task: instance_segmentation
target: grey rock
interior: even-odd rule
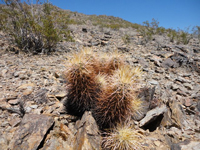
[[[0,76],[5,77],[7,72],[9,71],[7,69],[3,69],[1,72]]]
[[[158,85],[159,83],[159,82],[155,80],[152,80],[148,82],[153,85]]]
[[[165,68],[175,68],[178,64],[171,59],[172,58],[168,58],[162,62],[161,66]]]
[[[179,144],[181,148],[181,150],[199,150],[200,148],[200,142],[198,141],[190,141],[188,142],[183,142]]]
[[[175,90],[175,91],[179,89],[179,85],[177,84],[172,84],[171,88],[173,89],[171,90]]]
[[[163,113],[167,112],[167,107],[165,105],[161,105],[163,106],[157,107],[147,112],[146,116],[139,122],[139,126],[141,127],[149,123],[154,120],[155,120],[155,118],[162,114],[165,114]]]
[[[183,83],[184,86],[189,90],[193,90],[193,86],[191,84],[187,83]]]
[[[139,61],[138,61],[143,68],[147,68],[149,66],[148,62],[144,59],[140,58]]]

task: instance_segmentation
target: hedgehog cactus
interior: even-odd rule
[[[132,69],[127,65],[122,65],[118,69],[114,71],[113,76],[110,76],[109,82],[106,87],[102,90],[101,91],[97,100],[95,109],[93,110],[94,116],[97,122],[97,123],[101,129],[113,127],[117,124],[122,122],[129,117],[131,117],[137,114],[141,110],[142,106],[142,102],[138,99],[136,97],[136,91],[135,91],[140,84],[139,85],[139,80],[141,76],[141,71],[137,68]]]
[[[92,55],[85,52],[81,52],[81,53],[73,55],[72,59],[69,60],[69,64],[68,69],[65,74],[66,80],[67,80],[67,84],[68,96],[67,94],[68,99],[65,103],[64,105],[66,106],[67,112],[73,115],[82,116],[82,115],[86,110],[90,110],[96,98],[97,92],[97,87],[95,80],[95,74],[93,68],[91,65],[90,61],[92,57],[93,56],[89,57],[89,55]]]
[[[143,110],[143,102],[137,98],[137,90],[141,87],[140,80],[142,74],[140,68],[131,68],[125,61],[123,55],[117,52],[110,56],[104,53],[103,56],[101,53],[95,54],[91,49],[87,49],[79,53],[75,53],[71,59],[69,59],[68,69],[65,74],[67,82],[68,99],[64,105],[65,105],[69,114],[80,116],[87,110],[92,110],[95,120],[96,118],[97,123],[101,129],[115,127],[118,123],[122,123],[125,119],[130,118],[136,118],[140,115]]]
[[[116,51],[115,52],[110,54],[111,55],[105,54],[100,54],[101,70],[101,72],[108,74],[108,75],[112,75],[114,71],[115,70],[117,69],[124,64],[124,56],[120,53]]]

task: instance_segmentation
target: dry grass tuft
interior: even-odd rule
[[[105,133],[105,137],[104,137],[102,142],[102,146],[104,149],[115,150],[138,150],[142,149],[141,142],[142,139],[143,141],[143,136],[129,124],[125,124],[124,126],[118,124],[118,126],[117,127],[113,129],[113,131],[109,133]]]

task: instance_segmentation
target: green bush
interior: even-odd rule
[[[146,43],[152,40],[153,34],[154,36],[157,32],[159,27],[159,22],[153,18],[151,22],[147,21],[143,22],[143,26],[140,27],[140,29],[139,27],[137,31],[139,32],[141,36],[143,36],[144,39]]]
[[[163,35],[166,31],[166,29],[162,27],[158,27],[156,30],[156,34]]]
[[[200,26],[195,26],[195,28],[194,26],[192,30],[193,34],[192,32],[193,36],[193,37],[198,38],[200,42]]]
[[[168,32],[167,36],[170,38],[170,42],[174,42],[177,37],[178,36],[176,31],[172,29],[168,29],[167,32]]]
[[[54,15],[54,7],[48,1],[44,1],[44,3],[37,1],[36,5],[31,4],[29,0],[24,1],[18,0],[3,0],[3,1],[5,5],[2,5],[1,12],[1,16],[3,16],[4,20],[0,22],[2,25],[2,29],[13,37],[15,42],[20,49],[26,52],[39,53],[44,51],[49,52],[50,52],[54,49],[56,45],[62,38],[63,33],[64,34],[68,36],[65,37],[69,37],[69,40],[71,40],[69,33],[67,29],[67,24],[61,28],[58,27],[61,26],[57,24],[61,22],[61,21],[62,20],[58,21],[59,17],[55,16]],[[39,5],[39,3],[41,4],[43,5]]]
[[[130,42],[130,36],[126,34],[122,37],[122,39],[125,44],[129,44]]]
[[[189,43],[189,42],[192,38],[193,37],[191,33],[190,35],[190,27],[189,27],[185,30],[180,30],[179,28],[178,35],[178,39],[177,37],[178,44],[181,43],[185,45]]]

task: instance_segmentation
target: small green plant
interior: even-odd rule
[[[138,29],[138,31],[143,37],[146,43],[147,43],[152,40],[153,35],[155,35],[158,29],[159,22],[153,18],[152,21],[152,22],[147,21],[143,22],[143,26]]]
[[[158,27],[156,30],[156,34],[163,35],[166,31],[166,29],[162,27]]]
[[[200,26],[196,26],[194,27],[193,28],[193,35],[194,37],[199,39],[200,42]]]
[[[189,27],[185,30],[178,29],[180,30],[178,30],[178,34],[177,38],[178,44],[181,43],[183,43],[185,45],[189,43],[189,42],[192,38],[192,34],[189,33],[190,29],[190,27]]]
[[[167,32],[168,32],[167,36],[170,38],[170,42],[174,42],[177,37],[178,36],[176,31],[172,29],[168,29]]]
[[[126,34],[122,37],[122,39],[125,44],[129,44],[130,42],[130,36]]]

